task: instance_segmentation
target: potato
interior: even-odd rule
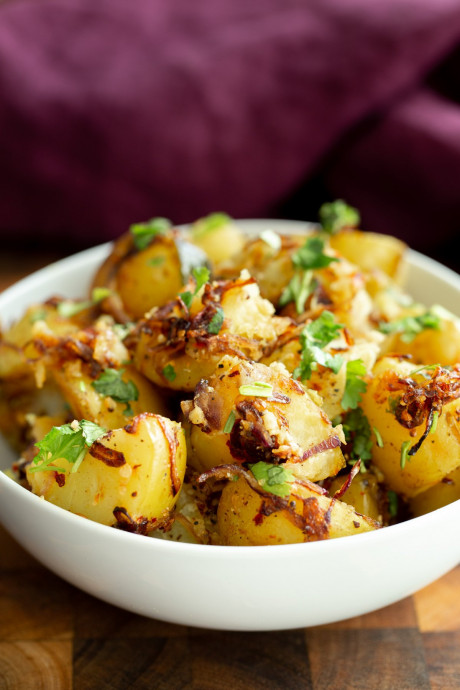
[[[399,333],[388,335],[382,347],[382,352],[393,352],[412,355],[414,362],[421,363],[438,363],[444,366],[451,366],[460,362],[460,320],[439,307],[433,307],[432,311],[435,315],[439,312],[439,328],[426,328],[416,335],[410,342],[406,342]],[[422,306],[417,309],[406,310],[399,318],[412,314],[417,315],[426,311]]]
[[[458,468],[445,477],[443,480],[431,488],[417,495],[409,501],[409,507],[411,512],[414,517],[420,516],[438,509],[460,499],[460,466]]]
[[[348,228],[330,236],[330,246],[344,257],[355,264],[361,269],[371,273],[379,270],[390,276],[396,283],[401,283],[405,277],[406,269],[404,262],[404,255],[407,248],[403,242],[392,236],[357,230]]]
[[[165,304],[176,296],[187,279],[193,267],[205,265],[207,256],[197,247],[185,241],[176,232],[169,230],[169,232],[157,234],[143,250],[136,249],[132,234],[128,233],[115,242],[112,252],[100,268],[93,282],[93,287],[107,287],[115,293],[103,301],[103,308],[121,322],[139,319],[153,307]]]
[[[138,326],[137,335],[131,342],[135,366],[148,378],[156,384],[175,390],[192,391],[201,379],[212,375],[219,361],[226,353],[256,360],[260,359],[267,344],[276,339],[280,333],[290,326],[289,320],[274,316],[274,309],[271,303],[261,298],[255,281],[244,273],[239,280],[208,283],[194,300],[189,311],[178,299],[159,309],[154,309]],[[220,314],[224,320],[213,330],[213,322]]]
[[[413,497],[439,482],[460,464],[460,400],[454,398],[458,393],[459,372],[439,369],[432,371],[425,369],[416,373],[419,367],[402,358],[383,357],[374,367],[374,376],[362,400],[362,408],[371,426],[377,429],[383,441],[383,447],[375,446],[373,452],[373,461],[384,474],[389,488],[408,497]],[[438,400],[443,403],[442,390],[452,390],[453,400],[446,394],[435,432],[429,434],[415,454],[406,456],[405,467],[401,469],[402,448],[411,449],[420,439],[425,429],[428,414],[423,407],[425,401]],[[402,424],[397,420],[395,408],[399,400],[403,401],[399,407]],[[410,424],[416,413],[420,419],[410,429],[402,423]],[[400,397],[407,393],[407,401]]]
[[[245,237],[242,231],[233,223],[231,218],[225,214],[221,213],[215,213],[194,222],[186,236],[189,241],[203,250],[214,266],[229,259],[235,254],[241,251],[245,243]]]
[[[158,524],[167,521],[179,494],[185,472],[186,456],[185,440],[180,424],[158,415],[145,413],[135,417],[132,423],[123,428],[113,430],[103,436],[90,447],[77,471],[72,473],[72,465],[65,459],[56,459],[57,466],[65,469],[65,473],[50,471],[32,471],[33,465],[27,468],[27,478],[34,493],[67,510],[100,523],[142,533],[149,531]]]
[[[237,481],[230,481],[223,490],[218,509],[218,525],[221,538],[223,544],[237,546],[299,543],[329,539],[352,535],[377,529],[381,525],[370,518],[359,514],[350,506],[338,500],[332,499],[319,488],[311,484],[307,486],[296,482],[292,483],[292,492],[284,499],[269,493],[262,494],[251,487],[245,478],[240,477]]]
[[[294,268],[292,262],[292,254],[305,243],[306,235],[293,236],[279,235],[279,248],[271,245],[259,237],[246,242],[239,253],[235,254],[229,261],[222,263],[216,267],[216,274],[223,278],[232,279],[239,275],[243,270],[247,270],[257,281],[262,297],[277,305],[284,287],[289,283],[294,273]]]
[[[281,463],[292,470],[296,476],[314,481],[335,475],[345,464],[340,445],[344,439],[341,427],[334,427],[303,386],[291,378],[284,366],[274,363],[269,367],[257,363],[225,357],[219,364],[216,374],[198,385],[193,400],[181,404],[188,424],[189,462],[196,470],[203,471],[216,466],[236,462],[255,462],[262,460],[273,463]],[[240,392],[242,386],[251,386],[255,381],[259,387],[268,389],[268,397],[251,393],[251,388],[245,395]],[[233,415],[234,423],[229,425]]]
[[[372,472],[360,472],[355,476],[350,485],[345,492],[340,498],[341,501],[353,507],[356,512],[367,516],[378,522],[382,522],[381,499],[381,489],[378,481]],[[331,495],[339,491],[346,479],[343,475],[335,478],[331,483],[328,490]]]

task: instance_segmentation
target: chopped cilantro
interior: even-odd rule
[[[104,370],[102,374],[91,384],[94,389],[103,396],[110,397],[117,402],[125,403],[126,407],[125,414],[132,415],[132,409],[129,402],[138,400],[139,392],[134,382],[130,380],[126,383],[122,378],[125,369],[118,370],[110,368]]]
[[[209,268],[202,266],[201,267],[197,267],[192,270],[192,274],[195,280],[195,288],[193,292],[188,291],[180,293],[179,297],[181,298],[187,309],[190,309],[193,299],[198,293],[205,283],[208,282],[210,275]]]
[[[193,225],[192,232],[192,236],[195,240],[205,235],[219,229],[229,224],[232,220],[230,216],[222,212],[215,212],[196,221]]]
[[[140,251],[145,249],[150,243],[152,239],[159,235],[165,234],[171,227],[171,223],[168,219],[161,217],[157,217],[145,222],[134,224],[130,226],[129,230],[133,238],[135,248]]]
[[[325,309],[316,320],[312,321],[304,327],[299,337],[301,348],[301,359],[299,365],[295,369],[293,373],[293,377],[303,380],[311,379],[311,373],[317,369],[318,364],[331,369],[334,373],[338,373],[343,363],[343,358],[339,355],[334,355],[324,352],[323,348],[338,336],[339,332],[345,326],[336,322],[333,314]]]
[[[330,264],[339,260],[338,258],[329,256],[324,253],[324,249],[325,243],[324,239],[317,235],[312,236],[307,238],[303,246],[294,253],[292,257],[292,261],[295,267],[305,270],[323,268],[329,266]]]
[[[208,325],[207,329],[210,334],[218,334],[220,331],[224,321],[224,313],[222,307],[217,307],[216,311]]]
[[[97,287],[93,289],[90,300],[77,301],[69,300],[64,300],[57,305],[57,311],[60,316],[64,318],[69,318],[87,309],[89,309],[96,305],[112,294],[110,289],[103,287]]]
[[[346,381],[344,394],[341,403],[343,409],[345,410],[357,408],[359,402],[360,402],[362,394],[366,391],[367,385],[363,378],[367,373],[365,365],[361,359],[358,359],[347,362],[346,367]]]
[[[401,469],[404,469],[409,454],[408,453],[411,442],[409,441],[404,441],[401,446],[400,457],[400,465]]]
[[[351,445],[350,456],[353,463],[359,458],[364,462],[370,460],[372,456],[371,452],[372,448],[371,429],[368,419],[360,407],[358,407],[347,412],[343,421],[343,429],[347,443]]]
[[[294,480],[293,472],[279,465],[272,465],[265,462],[261,461],[254,464],[250,464],[249,468],[258,482],[265,491],[276,495],[285,498],[289,495],[291,490],[290,485]]]
[[[47,315],[47,311],[43,309],[44,310],[41,309],[36,311],[30,315],[29,321],[31,324],[36,323],[36,322],[41,320],[45,320]]]
[[[250,384],[246,384],[239,387],[239,391],[240,395],[260,397],[270,397],[273,392],[273,385],[260,381],[255,381]]]
[[[48,470],[49,471],[66,472],[66,469],[50,463],[64,459],[73,465],[71,472],[76,472],[86,453],[86,449],[105,433],[105,429],[87,420],[80,421],[58,427],[53,427],[40,442],[35,444],[39,451],[33,460],[34,467],[29,468],[31,472]]]
[[[148,260],[148,265],[153,267],[162,265],[165,261],[165,256],[157,256]]]
[[[120,340],[124,340],[134,327],[136,325],[132,322],[128,322],[123,324],[114,324],[112,328]]]
[[[378,429],[374,426],[373,429],[374,433],[376,437],[376,442],[378,447],[383,448],[384,445],[382,437]]]
[[[325,203],[320,207],[319,214],[320,221],[323,229],[326,233],[334,234],[346,227],[358,227],[361,219],[358,210],[350,206],[340,199],[329,203]]]
[[[229,415],[224,426],[223,431],[226,434],[231,432],[233,428],[236,419],[236,415],[234,410],[232,410]]]
[[[418,334],[427,329],[432,329],[439,330],[441,323],[440,317],[430,310],[423,314],[416,316],[409,316],[389,322],[381,322],[378,329],[385,334],[391,334],[393,333],[400,334],[401,340],[406,343],[411,343]]]
[[[170,363],[163,368],[162,372],[165,377],[169,382],[173,382],[177,376],[176,372],[174,368]]]
[[[398,496],[395,491],[390,490],[387,492],[388,500],[388,510],[390,517],[396,517],[398,510]]]
[[[313,271],[296,271],[287,286],[284,288],[279,301],[279,306],[282,307],[291,302],[295,302],[297,314],[301,314],[304,310],[306,301],[315,288],[316,282],[313,277]]]
[[[436,431],[439,417],[439,413],[438,411],[434,411],[432,416],[432,420],[429,433],[434,434]]]

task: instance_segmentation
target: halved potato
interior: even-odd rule
[[[28,465],[27,478],[34,493],[67,510],[103,524],[116,526],[132,531],[144,533],[169,519],[171,510],[177,500],[185,472],[186,450],[184,435],[179,424],[158,415],[144,413],[134,418],[132,423],[122,428],[110,431],[99,439],[90,447],[77,471],[72,473],[72,465],[64,458],[58,459],[58,467],[65,469],[64,473],[53,471],[33,471],[34,465]]]
[[[321,489],[312,484],[306,485],[294,481],[290,494],[285,498],[259,492],[252,487],[245,478],[241,477],[234,481],[230,481],[223,490],[218,509],[218,525],[222,543],[229,545],[264,545],[298,543],[343,537],[374,530],[382,526],[377,522],[356,512],[351,506],[330,497]]]
[[[314,481],[335,475],[345,464],[340,446],[344,439],[341,426],[335,427],[301,384],[293,380],[283,365],[275,363],[269,366],[225,356],[219,364],[215,375],[197,385],[193,400],[182,403],[182,408],[186,417],[190,464],[200,472],[216,466],[236,462],[255,462],[261,460],[289,467],[296,476]]]

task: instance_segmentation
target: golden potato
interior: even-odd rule
[[[250,480],[240,477],[235,481],[230,481],[223,490],[218,509],[218,527],[223,544],[237,546],[299,543],[337,538],[374,530],[380,527],[379,523],[358,513],[350,506],[338,500],[332,499],[319,487],[312,484],[292,483],[289,495],[285,498],[262,491]]]
[[[458,398],[460,391],[460,374],[458,370],[449,371],[438,367],[421,369],[403,358],[383,357],[374,367],[374,376],[362,400],[362,408],[371,426],[377,429],[382,439],[383,447],[375,446],[373,452],[373,461],[384,474],[389,488],[408,497],[412,497],[436,484],[458,466],[460,461],[460,402]],[[426,433],[431,409],[436,410],[439,415],[434,433]]]
[[[409,507],[411,512],[414,517],[420,516],[438,509],[460,499],[460,466],[458,468],[445,477],[437,484],[426,491],[420,493],[409,501]]]
[[[222,464],[262,460],[289,467],[296,476],[314,481],[335,475],[345,464],[340,446],[344,439],[341,426],[334,428],[327,417],[302,385],[291,378],[283,365],[274,363],[269,367],[257,363],[225,357],[220,363],[214,376],[200,382],[196,389],[193,400],[184,402],[182,406],[188,425],[186,425],[189,447],[189,462],[196,470],[203,471]]]
[[[352,506],[356,512],[367,516],[378,522],[382,523],[382,511],[381,507],[382,499],[382,489],[374,473],[370,472],[359,472],[354,478],[347,490],[340,496],[340,500],[345,503]],[[331,483],[328,490],[329,494],[333,496],[336,492],[340,490],[346,478],[342,476],[335,478]]]
[[[227,214],[221,213],[213,213],[204,218],[199,219],[194,223],[186,236],[189,241],[203,250],[214,266],[215,265],[227,260],[235,254],[240,252],[245,243],[245,237],[243,233]]]
[[[246,274],[237,280],[208,283],[193,300],[190,309],[179,299],[151,312],[138,326],[136,335],[131,342],[135,367],[156,384],[176,390],[192,391],[201,379],[212,375],[219,361],[226,353],[256,360],[260,359],[266,346],[291,324],[289,320],[274,316],[274,308],[270,302],[261,298],[256,282]]]
[[[36,470],[40,465],[28,465],[27,478],[34,493],[67,510],[103,524],[118,526],[129,531],[144,533],[170,518],[170,513],[178,497],[185,471],[186,459],[186,450],[183,432],[179,424],[158,415],[144,413],[134,418],[131,424],[108,432],[91,445],[77,470],[72,473],[72,464],[64,458],[56,457],[53,463],[59,470]]]
[[[379,270],[391,277],[396,283],[401,283],[407,271],[404,262],[404,256],[407,246],[400,240],[392,236],[363,231],[356,229],[348,228],[330,236],[330,246],[344,257],[364,271],[372,273]]]

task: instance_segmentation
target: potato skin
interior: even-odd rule
[[[297,483],[293,483],[291,494],[282,502],[274,496],[262,496],[249,485],[245,478],[241,477],[236,481],[229,482],[223,490],[218,509],[218,524],[222,542],[227,545],[242,546],[299,543],[342,537],[376,529],[381,526],[372,519],[359,514],[350,506],[324,494],[320,488],[313,485],[307,486]]]
[[[130,531],[145,533],[167,519],[178,497],[185,471],[186,459],[186,448],[183,432],[179,424],[158,415],[144,413],[134,418],[132,423],[123,428],[112,430],[102,437],[90,448],[77,471],[72,473],[72,465],[65,460],[59,460],[59,465],[68,468],[64,476],[52,471],[27,471],[27,478],[34,493],[63,508],[105,525],[119,526]],[[119,461],[111,466],[109,459],[104,459],[104,449],[114,451]]]
[[[341,427],[334,428],[324,412],[315,404],[306,390],[301,384],[293,380],[283,366],[275,363],[268,367],[262,364],[226,357],[219,364],[216,374],[208,380],[203,380],[196,389],[193,401],[183,403],[182,407],[188,422],[187,428],[190,464],[199,471],[207,470],[218,465],[239,462],[263,460],[277,464],[281,462],[291,469],[296,476],[314,481],[334,475],[346,464],[339,446],[343,440]],[[264,398],[240,393],[239,388],[256,381],[273,386],[272,396]],[[223,430],[232,411],[235,415],[235,422],[231,432]]]
[[[397,397],[398,391],[391,390],[388,377],[394,373],[402,379],[407,379],[419,367],[401,358],[383,357],[374,368],[374,375],[362,400],[362,408],[368,419],[371,426],[377,428],[382,438],[383,448],[375,444],[373,452],[373,462],[383,473],[389,488],[407,497],[413,497],[438,483],[459,465],[460,457],[460,400],[456,399],[443,405],[442,412],[439,417],[435,433],[429,434],[416,453],[408,457],[404,469],[401,469],[401,448],[403,443],[408,442],[411,446],[417,442],[426,427],[424,423],[414,428],[416,433],[412,436],[410,430],[399,423],[391,409],[391,399]]]
[[[417,495],[409,501],[409,506],[411,513],[415,518],[438,509],[460,499],[460,466],[440,482],[431,488]]]

